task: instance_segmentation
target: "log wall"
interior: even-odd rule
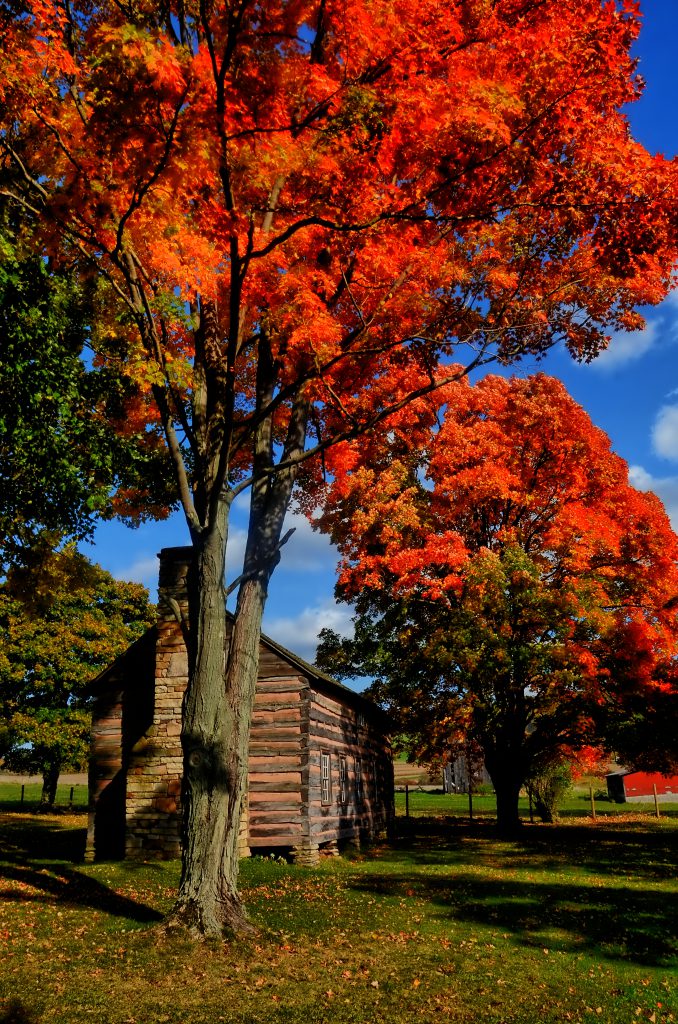
[[[347,841],[360,842],[374,838],[390,826],[393,815],[393,774],[390,745],[376,718],[350,698],[327,692],[318,686],[309,692],[307,782],[306,798],[308,809],[304,832],[306,855],[311,860],[324,846],[333,851],[337,845]],[[329,793],[323,793],[322,774],[323,755],[329,770]]]
[[[250,741],[248,798],[241,826],[241,850],[244,856],[252,849],[291,849],[300,860],[312,862],[324,846],[371,837],[390,823],[393,790],[390,748],[369,705],[333,683],[316,680],[313,669],[263,637]],[[186,619],[186,549],[170,549],[170,557],[161,562],[158,625],[103,677],[93,717],[88,856],[147,858],[180,855],[182,749],[180,739],[182,702],[188,675],[187,655],[180,619]],[[330,754],[331,801],[324,804],[321,795],[321,754]],[[340,755],[346,759],[346,790],[343,801],[339,790]]]
[[[302,797],[302,781],[306,747],[304,719],[309,681],[262,644],[249,751],[249,848],[287,848],[299,846],[305,810]]]

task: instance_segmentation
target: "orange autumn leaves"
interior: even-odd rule
[[[133,253],[165,353],[145,352],[161,376],[167,375],[167,352],[185,364],[176,388],[190,396],[194,348],[182,340],[193,331],[184,303],[215,302],[221,337],[229,336],[239,355],[220,355],[237,376],[243,407],[251,405],[256,346],[248,342],[265,323],[278,367],[278,387],[305,391],[317,407],[324,435],[369,418],[389,390],[370,385],[385,377],[406,393],[461,341],[472,340],[484,354],[542,350],[561,335],[577,355],[589,357],[611,327],[638,325],[634,304],[661,299],[677,245],[670,205],[676,194],[676,168],[632,141],[619,108],[639,94],[629,47],[639,28],[632,4],[601,6],[598,0],[463,2],[309,2],[167,7],[166,19],[154,4],[142,2],[126,15],[117,3],[72,4],[70,18],[57,2],[33,0],[23,18],[3,21],[2,93],[7,120],[19,134],[11,145],[46,211],[43,241],[73,259],[73,246],[127,294],[125,254]],[[149,370],[133,359],[128,369],[144,389]],[[284,421],[288,404],[280,400],[275,416]]]
[[[676,643],[676,621],[672,600],[678,592],[678,543],[658,498],[629,486],[627,464],[611,451],[608,437],[595,426],[557,380],[539,374],[523,380],[489,376],[473,387],[463,380],[445,388],[438,396],[443,406],[421,402],[392,421],[389,432],[361,440],[360,447],[344,444],[328,462],[335,479],[326,489],[320,523],[340,546],[343,558],[339,587],[351,597],[371,588],[405,599],[412,595],[455,607],[462,594],[468,605],[470,584],[493,579],[492,561],[514,548],[525,553],[546,592],[563,594],[562,607],[572,619],[572,636],[587,622],[587,640],[581,644],[577,661],[583,674],[593,679],[606,664],[621,660],[623,650],[633,651],[634,672],[651,682],[658,663],[672,658]],[[591,638],[607,636],[602,649]]]

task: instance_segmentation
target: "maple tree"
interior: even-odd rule
[[[0,191],[42,221],[45,248],[102,281],[92,340],[100,360],[127,373],[136,386],[127,407],[127,429],[149,424],[163,431],[195,553],[190,602],[189,679],[183,726],[185,831],[182,878],[172,921],[204,935],[246,926],[236,887],[238,823],[246,782],[249,724],[256,674],[258,636],[270,577],[280,556],[285,512],[301,465],[344,439],[376,427],[406,402],[485,362],[542,352],[561,337],[577,358],[592,358],[610,329],[640,326],[635,304],[658,302],[667,291],[676,254],[675,219],[676,167],[633,141],[621,107],[641,92],[629,49],[640,25],[634,3],[602,4],[597,0],[461,0],[443,5],[436,0],[232,0],[137,3],[26,0],[19,11],[1,10],[0,150],[22,183]],[[232,633],[224,668],[223,568],[231,502],[246,487],[251,495],[249,531]],[[144,495],[121,494],[121,505],[143,507]]]
[[[60,773],[67,770],[81,770],[88,760],[91,723],[87,690],[93,679],[155,622],[155,610],[148,600],[148,593],[142,585],[118,581],[69,545],[55,552],[51,536],[23,551],[23,562],[15,562],[0,587],[0,713],[10,738],[9,748],[4,754],[4,766],[11,771],[38,773],[43,776],[42,805],[53,806]]]
[[[346,642],[326,633],[319,651],[320,665],[327,667],[336,655],[343,674],[376,675],[372,693],[395,714],[419,757],[443,752],[461,735],[479,742],[496,792],[498,825],[510,831],[518,825],[518,794],[524,782],[605,737],[606,721],[630,712],[629,695],[646,707],[674,692],[678,635],[675,601],[678,590],[678,541],[658,498],[630,487],[627,466],[560,383],[543,375],[512,380],[490,375],[474,386],[464,381],[447,386],[437,395],[444,408],[417,406],[418,415],[391,419],[389,431],[349,444],[328,459],[334,479],[327,487],[319,522],[343,551],[338,594],[357,603],[356,637]]]

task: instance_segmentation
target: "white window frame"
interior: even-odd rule
[[[342,805],[347,803],[348,797],[348,788],[347,784],[348,772],[347,759],[346,755],[339,755],[339,801]]]
[[[321,805],[329,805],[331,802],[332,791],[331,780],[331,756],[329,752],[321,752],[320,767],[321,801]]]
[[[356,757],[354,765],[355,775],[355,793],[356,803],[358,807],[362,806],[364,799],[364,793],[362,769],[362,759]]]

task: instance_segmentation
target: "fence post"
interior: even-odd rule
[[[657,818],[660,819],[660,814],[659,810],[658,801],[657,789],[656,784],[653,784],[653,792],[655,808],[655,813]]]
[[[409,819],[409,784],[405,782],[405,817]]]
[[[594,794],[593,787],[594,786],[590,785],[590,793],[591,809],[592,817],[595,821],[596,817],[595,801]]]
[[[23,808],[24,801],[25,791],[25,786],[26,785],[22,784],[21,789],[21,795],[20,804]]]
[[[74,792],[74,788],[72,785],[70,789],[68,808],[69,812],[73,807]]]

